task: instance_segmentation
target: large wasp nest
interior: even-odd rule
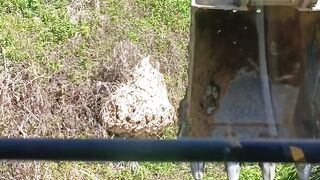
[[[169,102],[165,83],[162,74],[150,64],[149,58],[148,57],[141,60],[134,69],[131,75],[131,80],[125,84],[119,87],[111,97],[110,101],[105,103],[101,114],[102,124],[107,130],[119,135],[135,137],[147,137],[156,135],[162,132],[164,128],[173,123],[175,114],[174,108]]]

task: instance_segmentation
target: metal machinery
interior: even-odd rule
[[[179,112],[180,129],[178,136],[182,137],[205,138],[226,138],[233,141],[235,146],[240,146],[240,140],[250,140],[281,139],[285,140],[294,139],[302,140],[319,138],[320,122],[320,93],[319,80],[320,76],[319,65],[320,26],[318,8],[320,1],[314,0],[192,0],[190,44],[189,79],[188,87],[185,98],[181,101]],[[308,179],[310,173],[311,165],[306,163],[303,158],[304,154],[300,148],[291,147],[292,155],[296,165],[300,179]],[[226,162],[228,179],[238,179],[240,167],[238,162]],[[274,179],[275,163],[260,163],[264,179]],[[191,167],[194,179],[201,179],[203,174],[204,166],[203,162],[192,162]]]

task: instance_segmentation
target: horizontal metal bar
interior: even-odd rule
[[[298,152],[301,161],[316,163],[320,163],[320,140],[305,140],[301,139],[293,140],[270,140],[266,139],[254,141],[213,140],[188,139],[176,140],[91,140],[68,139],[66,140],[53,139],[0,139],[0,159],[13,160],[42,160],[65,161],[218,161],[261,162],[294,162],[293,154]],[[291,151],[296,149],[296,152]]]

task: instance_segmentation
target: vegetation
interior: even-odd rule
[[[112,90],[112,86],[124,80],[122,71],[124,67],[118,62],[125,61],[130,67],[142,56],[151,55],[152,59],[159,61],[161,65],[161,71],[165,76],[171,101],[176,107],[183,94],[186,85],[187,49],[190,16],[189,9],[189,0],[81,0],[58,0],[54,1],[32,0],[0,0],[0,85],[2,92],[7,94],[0,103],[0,135],[7,137],[20,137],[27,138],[31,137],[80,138],[110,138],[108,132],[100,128],[95,119],[99,111],[94,105],[101,103],[104,93],[94,91],[99,82],[103,82]],[[146,162],[138,164],[134,163],[97,163],[51,162],[0,162],[0,179],[175,179],[191,179],[187,163],[152,163]],[[211,165],[206,168],[206,179],[226,179],[222,164]],[[241,179],[259,179],[260,172],[256,164],[245,167],[241,173]],[[277,179],[296,179],[294,171],[291,166],[279,165]],[[171,140],[175,135],[175,127],[171,127],[159,137]],[[120,55],[130,51],[131,57],[124,57]]]

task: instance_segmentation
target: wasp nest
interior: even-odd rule
[[[174,108],[169,102],[165,83],[162,74],[150,64],[149,58],[145,58],[139,62],[134,69],[131,75],[131,80],[125,84],[119,87],[111,97],[111,100],[105,103],[102,109],[101,118],[103,126],[109,131],[116,134],[121,135],[135,137],[147,137],[156,135],[162,132],[164,128],[173,123],[175,114]]]

